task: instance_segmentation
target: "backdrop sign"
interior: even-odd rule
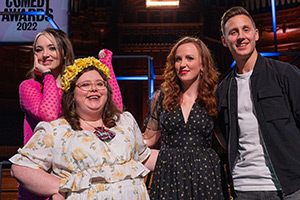
[[[28,0],[0,0],[0,43],[6,42],[10,43],[10,42],[14,43],[33,42],[36,34],[44,29],[54,27],[47,21],[47,16],[43,15],[29,15],[19,14],[25,12],[29,14],[29,12],[34,12],[33,14],[41,13],[46,12],[53,20],[60,29],[68,33],[69,14],[69,0]]]

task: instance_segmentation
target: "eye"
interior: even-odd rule
[[[92,84],[88,83],[82,83],[78,86],[81,87],[88,87]]]
[[[36,47],[35,52],[41,52],[43,50],[41,48],[37,48]]]
[[[237,34],[237,31],[233,30],[234,31],[231,31],[230,35],[233,35]]]
[[[54,46],[53,46],[49,48],[51,51],[56,51],[56,47]]]
[[[98,85],[96,86],[105,87],[105,83],[103,82],[97,82],[96,84]]]
[[[181,58],[179,57],[175,57],[175,62],[181,61]]]
[[[187,60],[191,60],[189,61],[194,60],[194,58],[190,56],[189,57],[188,55]]]

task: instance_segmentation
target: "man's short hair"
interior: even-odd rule
[[[224,31],[226,30],[224,30],[226,22],[231,18],[238,15],[244,15],[250,18],[250,20],[251,20],[255,30],[256,28],[256,27],[255,23],[253,19],[249,13],[246,9],[240,6],[235,6],[237,7],[233,7],[226,11],[223,15],[221,19],[221,30],[223,35],[225,34]]]

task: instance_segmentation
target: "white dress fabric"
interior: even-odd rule
[[[68,193],[67,199],[84,199],[88,200],[101,199],[149,199],[146,187],[144,183],[144,178],[149,171],[142,163],[150,154],[150,150],[144,142],[139,128],[133,116],[128,112],[123,112],[115,127],[109,129],[117,134],[112,140],[102,141],[91,131],[77,131],[73,130],[66,120],[62,118],[51,122],[40,122],[35,129],[35,134],[23,148],[18,150],[18,153],[10,159],[12,163],[37,169],[42,169],[50,172],[61,179],[60,187],[60,191]]]

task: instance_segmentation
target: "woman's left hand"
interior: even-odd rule
[[[106,55],[104,51],[104,49],[101,49],[98,54],[99,59],[103,59]]]

